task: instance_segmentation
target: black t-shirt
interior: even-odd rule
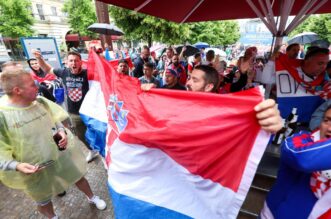
[[[66,89],[67,99],[68,109],[69,113],[78,114],[79,114],[79,110],[83,100],[85,96],[89,89],[89,87],[87,75],[87,71],[86,69],[82,69],[80,73],[76,75],[71,73],[70,69],[69,68],[66,68],[62,69],[54,69],[53,71],[55,75],[63,80],[64,85]]]
[[[143,70],[143,66],[145,62],[144,61],[141,57],[138,57],[134,62],[134,67],[135,67],[133,71],[134,78],[135,77],[139,78],[142,77],[144,75]]]
[[[169,89],[180,90],[187,90],[186,87],[178,83],[176,83],[176,85],[172,87],[168,87],[168,85],[165,85],[161,87],[163,88]]]

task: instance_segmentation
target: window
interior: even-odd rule
[[[34,17],[32,6],[28,6],[27,10],[28,8],[28,12],[29,10],[31,12],[31,16]]]
[[[42,4],[36,4],[38,13],[40,18],[40,20],[45,20],[45,16],[43,10]]]
[[[51,7],[52,14],[53,16],[57,16],[57,12],[56,7],[51,6],[53,7]]]

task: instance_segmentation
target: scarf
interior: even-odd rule
[[[320,199],[331,186],[331,170],[327,170],[323,171],[316,171],[312,173],[310,180],[310,186],[312,191],[317,198]],[[314,142],[319,141],[320,139],[320,131],[317,131],[312,133],[312,138]]]
[[[329,176],[328,172],[331,172],[331,171],[315,171],[317,172],[313,172],[310,179],[310,185],[311,189],[315,196],[319,199],[325,194],[325,192],[329,190],[331,186],[331,179],[327,177]]]

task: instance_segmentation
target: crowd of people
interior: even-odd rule
[[[266,218],[295,218],[283,205],[295,207],[294,203],[300,203],[307,208],[299,218],[306,218],[330,186],[317,196],[312,188],[316,189],[309,180],[317,175],[325,181],[330,182],[331,178],[325,175],[325,171],[331,167],[325,154],[328,147],[327,139],[331,137],[329,100],[323,104],[324,100],[331,97],[327,67],[331,69],[329,58],[329,50],[317,47],[308,49],[303,60],[297,59],[300,51],[300,44],[292,44],[287,47],[285,53],[277,52],[273,53],[269,60],[257,57],[258,51],[257,47],[248,47],[236,63],[229,65],[211,50],[206,53],[202,50],[189,58],[183,56],[185,49],[179,54],[170,45],[159,58],[152,54],[146,45],[142,48],[139,56],[133,58],[134,68],[130,69],[128,59],[131,59],[129,51],[119,51],[110,55],[108,49],[96,48],[95,52],[105,60],[118,59],[117,73],[138,78],[142,89],[147,91],[154,88],[222,94],[236,92],[261,85],[266,88],[266,96],[277,100],[279,111],[274,100],[268,99],[262,102],[254,108],[258,122],[265,131],[275,133],[283,127],[281,117],[286,118],[294,107],[298,110],[298,121],[304,125],[312,122],[315,128],[320,125],[320,133],[318,139],[314,139],[307,132],[298,134],[283,141],[288,145],[292,140],[294,149],[283,146],[282,161],[279,179],[269,195],[261,217]],[[71,132],[68,128],[72,128],[79,139],[89,148],[90,152],[85,161],[89,162],[99,154],[85,139],[86,127],[79,115],[79,109],[89,88],[87,70],[82,67],[81,55],[76,52],[68,52],[65,68],[55,69],[45,61],[39,50],[33,51],[34,58],[27,60],[32,72],[27,73],[20,64],[14,62],[6,63],[2,66],[1,81],[0,117],[1,121],[0,132],[0,180],[10,187],[23,190],[35,200],[41,213],[50,218],[56,218],[51,201],[51,197],[65,191],[69,185],[76,184],[80,190],[86,194],[88,200],[100,209],[106,208],[105,202],[93,194],[84,175],[86,171],[81,152],[75,145]],[[324,149],[315,149],[316,158],[310,157],[303,161],[309,163],[311,159],[318,159],[317,164],[298,166],[302,160],[301,156],[296,156],[297,161],[293,162],[293,153],[298,150],[296,137],[303,138],[299,147],[308,146],[319,148],[321,141]],[[294,184],[303,174],[305,179],[299,182],[304,184],[305,192],[311,191],[309,203],[297,196],[292,195]],[[64,100],[68,113],[59,106]],[[54,142],[53,137],[56,132],[59,136],[59,142]],[[280,198],[279,188],[288,188],[283,191]],[[284,171],[291,178],[283,179]],[[63,96],[55,94],[61,89]],[[326,158],[319,160],[319,155]]]

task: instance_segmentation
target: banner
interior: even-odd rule
[[[209,93],[182,91],[176,91],[165,89],[153,89],[149,91],[141,91],[138,79],[117,73],[109,63],[101,59],[94,53],[90,53],[88,64],[88,72],[102,90],[103,95],[94,96],[105,100],[108,119],[108,129],[106,153],[105,155],[108,168],[108,183],[113,202],[116,218],[235,218],[239,211],[248,191],[260,160],[263,154],[270,135],[261,131],[253,109],[263,98],[258,88],[236,93],[223,95]],[[99,98],[96,102],[101,105],[103,101]],[[100,120],[107,120],[104,115]],[[100,112],[96,110],[91,116]]]
[[[32,54],[32,50],[39,50],[45,61],[53,67],[56,68],[60,68],[62,67],[62,63],[56,42],[55,38],[45,37],[30,37],[26,38],[21,36],[20,40],[23,47],[24,52],[27,59],[34,58],[34,55]]]

